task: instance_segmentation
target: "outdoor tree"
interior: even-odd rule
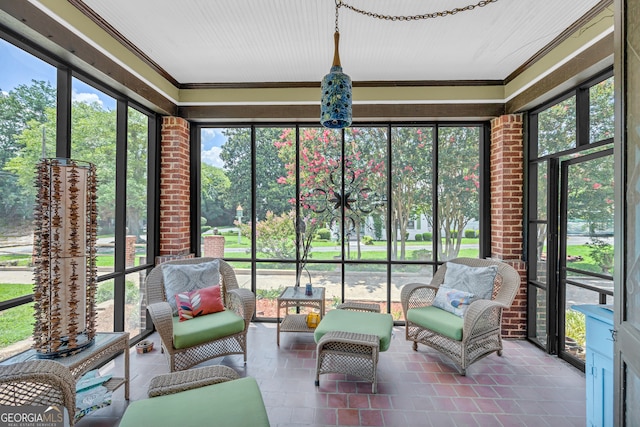
[[[287,198],[294,197],[295,185],[285,189],[277,181],[278,177],[283,176],[285,167],[273,145],[278,139],[283,130],[279,128],[256,128],[255,167],[251,163],[251,128],[229,128],[222,131],[227,140],[221,148],[220,156],[224,163],[224,169],[231,184],[229,193],[228,204],[233,207],[233,212],[239,204],[243,207],[246,214],[250,213],[251,202],[252,174],[255,174],[256,208],[256,215],[259,220],[265,218],[268,211],[278,214],[290,211],[291,206]]]
[[[440,235],[437,241],[438,257],[442,260],[450,259],[456,257],[460,250],[464,229],[471,220],[479,218],[479,145],[480,127],[438,127],[438,177],[437,192],[438,208],[437,223],[433,229],[437,229]]]
[[[115,198],[116,188],[115,184],[116,134],[116,110],[105,110],[100,103],[72,102],[72,157],[77,160],[90,162],[96,165],[98,184],[98,222],[103,227],[109,227],[115,216]],[[131,233],[139,235],[138,229],[146,211],[147,180],[146,176],[147,164],[147,120],[145,115],[130,114],[127,147],[127,171],[129,180],[126,187],[128,224]],[[46,153],[55,153],[55,122],[49,121],[43,124],[32,119],[18,137],[18,142],[21,146],[20,155],[10,159],[4,169],[16,175],[18,184],[27,198],[33,201],[35,197],[35,189],[33,185],[34,173],[34,166],[42,156],[42,125],[45,129],[45,134],[52,136],[46,138]],[[46,114],[51,117],[54,113],[52,107]]]
[[[433,127],[393,127],[392,132],[392,139],[391,143],[393,148],[391,177],[392,181],[392,194],[391,201],[392,223],[398,228],[398,233],[392,233],[394,255],[395,259],[406,259],[406,243],[409,221],[422,213],[428,218],[433,216],[430,203],[433,177],[432,169],[433,149]],[[398,239],[400,239],[400,253],[398,254]]]
[[[231,212],[235,207],[229,200],[229,195],[231,184],[223,169],[202,162],[201,165],[201,214],[210,226],[216,226],[233,223],[233,215]]]
[[[26,191],[20,186],[14,174],[6,168],[7,163],[19,154],[24,146],[19,137],[28,125],[40,130],[39,138],[40,142],[44,138],[55,139],[55,132],[47,133],[43,131],[43,124],[49,122],[55,122],[55,117],[56,90],[48,82],[32,80],[31,85],[19,85],[7,93],[0,90],[0,221],[7,224],[19,225],[24,221],[28,222],[33,210],[33,199],[30,191]],[[30,169],[33,173],[33,164]]]

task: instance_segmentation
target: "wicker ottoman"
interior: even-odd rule
[[[372,392],[377,393],[377,365],[380,351],[388,350],[392,334],[393,320],[391,315],[364,310],[362,306],[356,307],[343,306],[338,310],[333,310],[327,313],[314,332],[314,337],[317,343],[317,365],[315,381],[315,385],[319,387],[319,375],[329,373],[341,373],[355,376],[372,383]]]
[[[238,374],[231,368],[224,366],[209,366],[157,376],[151,380],[148,393],[151,398],[130,403],[121,420],[120,427],[159,426],[203,425],[219,425],[227,427],[269,427],[269,422],[260,390],[254,378],[250,377],[239,378]]]

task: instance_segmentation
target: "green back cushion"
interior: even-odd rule
[[[249,377],[239,379],[167,395],[131,402],[125,412],[120,423],[120,427],[162,426],[175,427],[187,425],[198,426],[209,426],[216,425],[228,427],[269,426],[269,422],[260,390],[254,378]]]
[[[186,348],[238,333],[244,331],[244,319],[231,310],[226,310],[218,313],[209,314],[191,319],[187,321],[180,322],[178,317],[173,317],[174,343],[174,348],[179,349]]]
[[[380,338],[380,351],[385,351],[389,348],[392,334],[393,320],[391,314],[385,314],[338,309],[329,311],[321,321],[314,332],[315,341],[318,342],[323,335],[331,331],[340,331],[376,335]]]
[[[407,315],[407,320],[420,326],[431,330],[455,340],[462,341],[462,336],[464,320],[460,317],[439,308],[432,306],[426,306],[408,310]]]

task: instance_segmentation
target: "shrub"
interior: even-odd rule
[[[450,237],[453,238],[457,238],[458,236],[458,231],[456,230],[450,230]]]
[[[374,244],[373,239],[371,236],[363,236],[362,239],[363,244],[366,245],[372,245]]]
[[[432,241],[432,233],[430,232],[425,232],[421,234],[424,241]]]
[[[331,239],[331,232],[329,229],[325,228],[321,228],[317,230],[316,234],[318,237],[318,239],[326,240],[327,241]]]
[[[605,241],[591,236],[591,242],[586,243],[590,249],[590,256],[597,264],[601,268],[602,272],[607,273],[613,268],[613,264],[614,250],[613,246]]]
[[[469,229],[465,230],[464,231],[464,237],[467,238],[476,238],[477,236],[476,230],[472,230]]]
[[[422,234],[419,233],[415,235],[415,240],[418,241],[423,241],[423,237]]]
[[[412,260],[420,261],[423,260],[429,260],[431,257],[431,251],[424,249],[419,249],[411,252],[411,256],[410,256]]]

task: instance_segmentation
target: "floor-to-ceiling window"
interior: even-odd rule
[[[481,219],[480,202],[484,190],[479,164],[486,143],[486,123],[359,124],[343,130],[331,130],[312,125],[197,126],[200,150],[200,206],[201,254],[205,256],[224,256],[235,268],[241,285],[255,290],[257,299],[257,317],[267,319],[277,317],[275,299],[284,288],[298,283],[324,287],[328,310],[343,301],[366,301],[380,304],[383,311],[393,313],[395,320],[403,320],[399,301],[401,288],[406,283],[429,280],[438,264],[457,256],[481,257],[481,239],[489,236],[480,230]],[[224,250],[218,255],[205,243],[215,235],[224,240]]]
[[[153,262],[153,231],[148,229],[153,222],[153,194],[148,190],[156,169],[155,163],[156,115],[105,86],[84,77],[74,70],[24,46],[8,37],[11,42],[0,39],[0,63],[12,65],[0,68],[0,359],[30,347],[33,330],[33,216],[35,200],[35,167],[40,158],[65,157],[95,164],[97,177],[98,234],[97,255],[98,278],[97,303],[97,331],[128,331],[133,339],[148,330],[141,286],[145,271]]]
[[[585,334],[585,316],[571,308],[576,304],[613,304],[613,224],[614,202],[613,135],[614,121],[613,78],[610,71],[588,81],[529,114],[528,221],[528,302],[529,306],[528,337],[552,353],[557,354],[578,365],[584,362]]]

